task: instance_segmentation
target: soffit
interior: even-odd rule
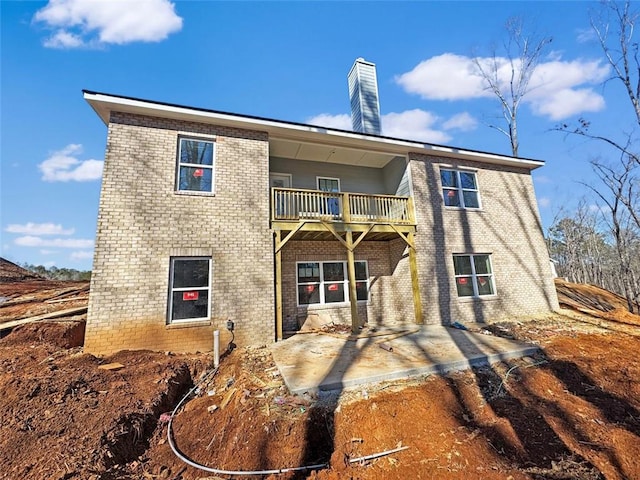
[[[381,168],[385,166],[389,161],[397,156],[397,154],[391,153],[372,152],[364,150],[305,142],[290,140],[270,138],[269,142],[270,148],[270,156],[275,157],[330,163]]]

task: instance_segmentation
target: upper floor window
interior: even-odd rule
[[[204,192],[209,193],[213,193],[214,177],[215,151],[215,142],[188,138],[180,138],[179,143],[177,182],[177,189],[181,191]]]
[[[169,322],[184,320],[205,320],[210,318],[211,301],[211,257],[173,257],[171,261],[169,307]]]
[[[440,171],[444,202],[445,206],[468,208],[480,208],[480,202],[476,176],[475,172],[456,170],[441,169]]]
[[[486,254],[479,255],[453,255],[455,279],[458,297],[475,297],[495,294],[494,282],[490,255]]]

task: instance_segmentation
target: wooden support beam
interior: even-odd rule
[[[412,287],[414,308],[415,324],[424,324],[423,318],[422,307],[419,286],[419,280],[417,266],[417,261],[414,238],[414,233],[408,233],[406,240],[409,247],[409,263],[412,282]]]
[[[276,244],[275,252],[278,253],[291,238],[304,226],[305,222],[299,222],[293,230],[291,230],[287,236],[281,242],[278,240]],[[278,232],[277,238],[279,239],[280,237],[280,230],[276,230],[277,234]]]
[[[282,299],[282,250],[277,248],[281,243],[281,231],[275,231],[275,243],[276,247],[275,258],[275,276],[276,298],[276,335],[277,341],[281,341],[283,338],[283,322]]]
[[[359,236],[357,240],[353,243],[353,248],[354,250],[365,237],[371,231],[375,225],[376,224],[371,224],[369,228]]]
[[[409,247],[415,249],[415,245],[413,239],[413,233],[408,231],[406,235],[404,234],[393,225],[390,225],[401,238],[406,242]],[[411,239],[410,240],[409,235],[411,235]]]
[[[356,285],[355,264],[353,239],[353,235],[350,231],[346,233],[347,259],[350,305],[351,309],[352,331],[354,333],[358,333],[360,325],[357,308],[357,294]]]
[[[339,240],[347,250],[349,250],[353,247],[347,243],[337,232],[333,226],[329,223],[322,221],[321,223],[329,232],[333,234],[335,238]],[[347,232],[347,236],[348,235],[352,236],[351,232]]]

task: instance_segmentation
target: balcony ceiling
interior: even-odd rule
[[[341,164],[371,167],[376,168],[381,168],[398,155],[396,154],[368,151],[332,145],[315,144],[297,141],[271,138],[269,142],[270,156],[274,157]]]

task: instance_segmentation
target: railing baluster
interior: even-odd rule
[[[271,191],[272,213],[273,220],[289,220],[294,221],[303,218],[311,218],[328,217],[335,221],[372,222],[407,224],[414,222],[412,201],[411,197],[399,197],[392,195],[373,195],[357,193],[315,191],[311,190],[302,190],[273,187]]]

